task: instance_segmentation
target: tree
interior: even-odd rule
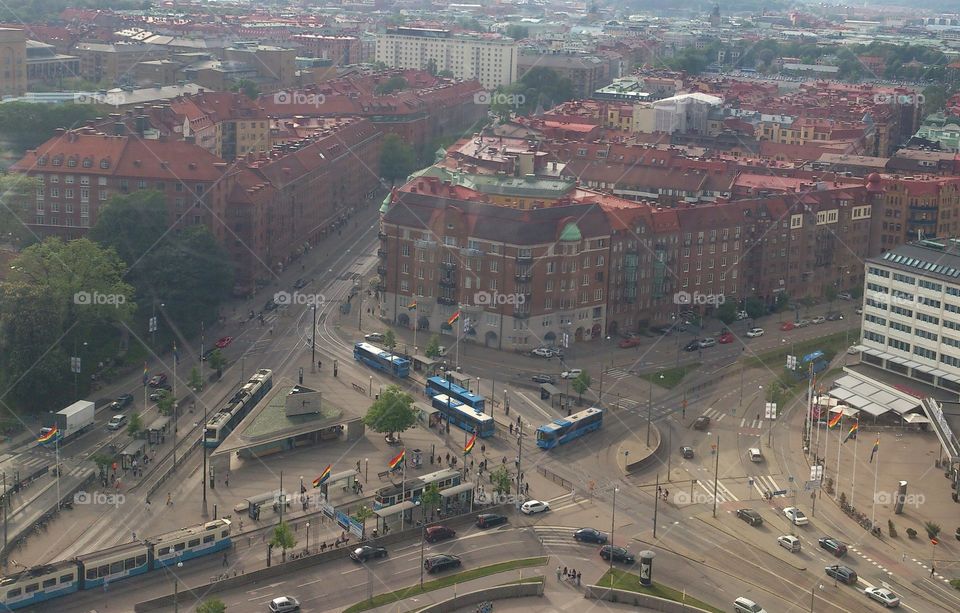
[[[396,347],[397,343],[395,335],[392,330],[388,330],[384,335],[383,345],[387,348],[392,350]]]
[[[762,300],[756,297],[751,297],[746,299],[744,309],[750,318],[755,319],[759,318],[766,314],[767,311],[766,306]]]
[[[24,222],[25,215],[32,215],[32,205],[31,201],[37,189],[42,187],[42,183],[36,178],[21,174],[0,175],[0,242],[9,242],[16,247],[23,247],[36,241],[37,237]]]
[[[196,613],[224,613],[226,609],[226,606],[224,602],[218,598],[211,598],[200,604],[196,609]]]
[[[171,415],[176,401],[172,394],[168,393],[164,390],[161,394],[157,404],[160,413],[164,415]]]
[[[454,73],[452,70],[446,69],[448,70],[442,70],[437,73],[438,78],[439,77],[446,78],[454,78]]]
[[[571,381],[571,385],[578,394],[578,405],[582,403],[582,395],[590,386],[592,382],[590,375],[585,371],[584,371]]]
[[[431,514],[431,518],[433,518],[434,509],[439,513],[439,505],[442,499],[439,488],[436,483],[430,483],[424,490],[420,499],[423,516],[422,522],[426,525],[426,514],[429,507]]]
[[[416,168],[416,159],[413,147],[405,142],[396,134],[387,134],[383,140],[380,161],[380,174],[383,179],[390,182],[392,187],[398,180],[405,180]]]
[[[430,75],[435,76],[437,75],[438,69],[437,64],[435,59],[431,57],[427,62],[425,69]]]
[[[202,376],[198,367],[193,367],[191,370],[188,384],[193,390],[198,392],[202,390],[203,386],[203,381]]]
[[[924,521],[924,527],[927,533],[929,539],[933,539],[937,538],[941,530],[940,525],[934,522],[930,521]]]
[[[127,428],[127,432],[129,436],[136,438],[140,432],[144,430],[144,423],[143,419],[139,413],[135,413],[130,416]]]
[[[222,372],[227,362],[220,349],[215,349],[208,357],[208,361],[210,368],[216,370],[218,379],[222,379]]]
[[[400,91],[408,87],[408,81],[403,77],[398,75],[394,75],[384,82],[377,85],[374,89],[375,95],[379,96],[388,95],[397,91]]]
[[[509,26],[508,26],[504,32],[506,36],[515,40],[520,40],[525,39],[529,37],[529,31],[527,27],[514,24]]]
[[[425,355],[430,358],[436,358],[440,356],[440,339],[438,335],[432,335],[427,346],[425,350]]]
[[[825,288],[824,295],[828,302],[831,307],[837,298],[839,292],[834,285],[830,285]]]
[[[414,401],[413,397],[395,385],[391,385],[379,395],[378,399],[371,405],[363,419],[365,425],[377,432],[391,435],[405,431],[416,423],[416,415],[412,407]]]
[[[121,259],[129,265],[134,265],[151,250],[156,248],[168,230],[167,215],[167,207],[163,194],[153,190],[135,192],[131,194],[114,196],[100,210],[96,224],[91,228],[89,236],[94,241],[104,246],[113,248]]]
[[[269,543],[271,547],[277,547],[281,548],[282,556],[282,561],[286,562],[286,551],[295,547],[296,543],[296,538],[286,521],[282,521],[274,529],[271,539]]]
[[[725,325],[729,325],[736,320],[737,312],[736,302],[731,301],[726,301],[718,307],[716,311],[716,315]]]
[[[362,524],[362,533],[364,539],[366,535],[365,529],[365,525],[367,520],[376,515],[368,506],[364,505],[359,508],[354,515],[354,519],[355,519]]]
[[[100,115],[100,107],[90,104],[41,104],[21,102],[14,102],[0,105],[0,134],[4,135],[5,144],[18,155],[29,149],[35,148],[50,139],[56,129],[60,127],[70,129],[82,126],[88,120]]]
[[[502,464],[490,473],[490,477],[496,494],[500,497],[510,493],[511,485],[511,476],[505,465]]]
[[[260,94],[260,89],[256,82],[246,79],[242,79],[230,88],[231,91],[243,93],[249,100],[256,100]]]
[[[114,457],[108,454],[100,452],[97,452],[90,456],[88,459],[92,461],[97,465],[100,472],[104,472],[105,468],[113,463]]]

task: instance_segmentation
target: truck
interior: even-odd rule
[[[44,443],[48,444],[57,441],[64,442],[91,428],[94,424],[95,418],[95,405],[93,401],[80,400],[62,410],[52,414],[53,422],[57,429],[57,436]],[[52,427],[41,428],[40,435],[41,440],[49,433]]]

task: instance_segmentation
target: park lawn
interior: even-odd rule
[[[684,596],[683,592],[655,582],[649,587],[640,586],[639,575],[618,569],[613,569],[606,572],[596,584],[601,587],[610,587],[612,577],[613,583],[612,587],[616,589],[646,594],[661,598],[684,603],[714,613],[725,613],[722,609],[710,605],[688,595]]]
[[[702,365],[700,362],[690,364],[666,369],[640,375],[640,378],[650,381],[663,388],[672,389],[679,385],[686,376],[690,374]]]

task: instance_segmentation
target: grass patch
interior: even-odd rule
[[[544,576],[532,576],[530,577],[526,577],[522,579],[513,580],[500,585],[532,584],[531,583],[544,583]]]
[[[839,332],[820,338],[794,343],[780,343],[783,347],[744,359],[744,364],[749,368],[768,368],[774,370],[782,370],[786,362],[786,356],[792,353],[801,357],[816,350],[824,351],[824,359],[832,360],[838,352],[847,350],[849,340],[851,336],[843,332]],[[858,329],[852,337],[855,342],[859,337]],[[789,332],[785,332],[783,338],[789,340]]]
[[[504,562],[468,570],[429,581],[425,581],[422,588],[418,585],[376,595],[372,599],[359,602],[345,609],[344,613],[355,613],[368,610],[416,596],[420,594],[476,579],[520,568],[544,566],[548,562],[548,557],[536,557]]]
[[[698,362],[677,367],[670,368],[641,375],[639,377],[667,389],[672,389],[679,385],[686,376],[703,365]]]
[[[688,595],[684,596],[683,592],[655,582],[649,587],[641,586],[639,582],[639,576],[619,569],[613,569],[607,571],[596,584],[599,586],[646,594],[677,602],[681,602],[714,613],[725,613],[722,609],[710,605]]]

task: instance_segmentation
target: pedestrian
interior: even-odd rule
[[[931,568],[930,576],[932,577],[935,575],[936,571],[935,566],[932,565]]]
[[[503,456],[502,460],[502,464],[505,465],[507,460],[506,456]]]
[[[474,460],[471,459],[470,464],[470,469],[473,470],[474,466]]]
[[[448,451],[445,455],[445,459],[448,464],[450,461],[450,455]]]
[[[578,588],[581,584],[581,580],[582,574],[579,570],[576,575],[576,580]]]
[[[243,521],[241,518],[239,521],[239,530],[242,531],[243,529]]]
[[[529,494],[529,484],[528,482],[524,484],[525,488],[525,494]]]
[[[665,489],[664,492],[664,501],[667,501],[669,496],[669,491]]]
[[[358,490],[359,488],[358,494],[363,494],[363,486],[362,484],[358,484]]]
[[[318,369],[322,369],[322,360],[318,360]]]
[[[520,427],[521,423],[521,418],[518,414],[517,421],[517,427]]]
[[[568,568],[565,566],[563,569],[563,576],[565,577],[569,576],[568,573]]]
[[[512,421],[509,425],[509,432],[511,436],[513,433],[513,426]]]
[[[227,552],[224,552],[222,562],[222,567],[227,567],[228,565],[228,556]]]
[[[229,487],[229,471],[225,476],[224,483],[226,487]]]
[[[167,506],[171,506],[173,504],[172,501],[171,494],[169,491],[167,494],[166,504]]]
[[[657,495],[658,497],[662,497],[662,487],[658,485],[657,488]]]
[[[135,542],[136,542],[137,538],[136,533],[134,530],[132,533],[132,541]]]
[[[557,580],[560,581],[561,579],[561,569],[559,565],[557,566],[556,572]]]
[[[481,453],[485,454],[486,448],[485,449],[485,444],[482,444],[481,447]]]
[[[356,471],[359,473],[361,470],[361,465],[360,460],[357,460],[356,463]]]

